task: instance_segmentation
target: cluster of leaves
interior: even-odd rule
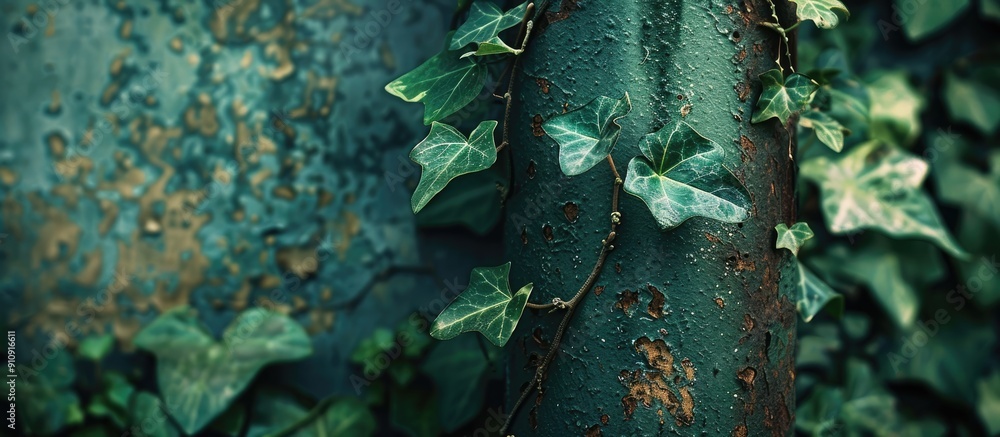
[[[432,342],[426,331],[427,321],[412,318],[403,322],[394,330],[383,328],[376,329],[371,336],[363,340],[349,358],[360,371],[351,377],[352,385],[363,393],[365,408],[376,416],[387,416],[392,428],[403,435],[422,436],[454,433],[481,415],[485,409],[488,383],[498,378],[496,366],[501,350],[480,342],[476,337],[465,335],[451,342]],[[349,434],[360,436],[373,435],[372,429]]]
[[[777,118],[790,129],[797,118],[802,223],[778,225],[776,247],[793,251],[798,273],[799,311],[808,324],[800,324],[796,379],[799,403],[796,428],[803,435],[994,435],[1000,432],[1000,367],[996,366],[995,316],[1000,296],[1000,273],[995,260],[1000,241],[1000,153],[997,148],[1000,109],[999,64],[988,56],[999,48],[980,34],[1000,18],[997,1],[981,1],[979,17],[971,17],[969,2],[866,2],[851,6],[852,14],[862,19],[843,21],[847,9],[838,1],[796,1],[799,20],[812,20],[823,32],[801,26],[799,64],[810,67],[803,74],[773,70],[761,77],[764,88],[753,122]],[[837,318],[820,314],[824,307]]]

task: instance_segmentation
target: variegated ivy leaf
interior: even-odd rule
[[[846,128],[840,124],[837,120],[822,112],[814,110],[810,110],[802,114],[798,124],[802,127],[813,130],[817,138],[821,142],[834,151],[839,152],[843,149],[844,143],[844,133]]]
[[[410,153],[410,159],[422,166],[422,173],[417,187],[411,199],[411,207],[416,214],[455,177],[487,169],[496,161],[496,148],[493,133],[499,122],[493,121],[482,121],[470,135],[468,139],[452,126],[442,123],[434,122],[427,137],[418,144]]]
[[[838,0],[790,0],[797,5],[796,7],[796,14],[801,21],[810,20],[814,22],[817,27],[824,29],[832,29],[838,25],[840,19],[836,12],[839,11],[847,17],[850,15],[848,10],[844,4]]]
[[[526,2],[506,12],[502,12],[492,1],[484,0],[478,0],[472,4],[467,21],[456,30],[449,46],[450,50],[457,50],[469,44],[486,42],[498,36],[500,32],[518,24],[522,21],[527,6]]]
[[[928,166],[924,161],[897,148],[875,141],[854,147],[849,153],[837,160],[820,157],[805,162],[801,168],[801,176],[820,185],[822,196],[822,208],[830,231],[836,234],[844,234],[866,229],[875,229],[895,238],[920,238],[932,241],[946,251],[958,257],[967,256],[945,228],[930,198],[920,187],[927,174]]]
[[[494,37],[487,41],[480,43],[476,51],[463,54],[462,59],[471,56],[483,56],[503,54],[512,54],[517,55],[523,52],[523,50],[513,48],[508,45],[498,37]]]
[[[454,113],[468,104],[480,93],[485,83],[487,66],[469,59],[462,58],[462,53],[455,51],[443,51],[412,70],[385,86],[386,91],[408,102],[420,102],[424,104],[424,124],[428,125],[435,121],[440,120]]]
[[[551,118],[543,123],[543,130],[559,144],[559,163],[563,173],[570,176],[582,174],[606,158],[612,150],[620,135],[621,127],[617,122],[631,111],[631,103],[627,91],[621,99],[615,99],[603,96],[599,96],[580,108]]]
[[[224,342],[217,342],[201,324],[192,308],[182,307],[163,314],[139,333],[134,340],[135,345],[157,356],[157,379],[160,391],[169,409],[170,414],[187,434],[193,435],[203,428],[227,408],[234,399],[244,390],[261,368],[273,363],[297,360],[310,355],[312,351],[310,339],[301,326],[286,316],[261,309],[251,309],[241,314],[223,333]]]
[[[881,71],[871,74],[874,79],[867,86],[871,104],[869,138],[880,140],[899,146],[908,146],[918,138],[921,130],[920,113],[925,105],[924,96],[910,85],[907,73],[903,71],[888,72]]]
[[[776,249],[786,248],[796,256],[800,247],[804,244],[806,240],[810,239],[815,235],[807,223],[801,222],[797,222],[790,228],[784,223],[779,224],[774,228],[777,232]]]
[[[752,118],[752,123],[758,123],[777,116],[783,125],[787,124],[788,118],[806,108],[818,86],[814,81],[803,75],[794,73],[783,79],[781,71],[773,69],[759,75],[763,88],[762,93],[757,103],[756,110]]]
[[[917,317],[920,303],[919,295],[911,283],[903,274],[903,265],[899,256],[890,250],[875,251],[871,250],[853,252],[851,257],[847,258],[842,266],[843,272],[855,281],[866,285],[872,292],[875,298],[898,326],[903,327],[911,326]]]
[[[795,261],[797,270],[797,297],[796,308],[803,320],[807,323],[824,308],[829,306],[831,312],[838,317],[843,314],[844,306],[844,299],[842,295],[836,292],[807,268],[796,257]]]
[[[674,228],[691,217],[701,216],[729,223],[742,222],[748,218],[751,207],[750,197],[744,186],[724,165],[725,154],[721,146],[702,136],[686,123],[681,122],[671,130],[666,128],[644,136],[639,145],[643,155],[631,159],[624,184],[625,191],[643,200],[662,229]]]
[[[510,262],[500,266],[488,268],[476,268],[472,271],[468,288],[464,291],[437,316],[431,329],[431,336],[440,340],[445,340],[453,338],[464,332],[477,331],[481,333],[491,342],[499,347],[503,347],[511,336],[521,316],[534,285],[529,283],[512,295],[509,283]]]

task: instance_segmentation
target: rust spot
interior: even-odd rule
[[[622,371],[618,377],[628,389],[628,393],[622,399],[626,420],[632,418],[639,403],[648,408],[658,401],[675,419],[676,426],[686,426],[692,424],[694,419],[694,403],[690,387],[694,380],[695,372],[693,364],[687,359],[682,360],[683,376],[679,374],[673,379],[669,378],[675,373],[673,355],[663,340],[651,340],[645,336],[636,341],[635,350],[644,357],[649,370]],[[657,413],[662,423],[663,409],[658,409]],[[671,381],[676,388],[670,386]]]
[[[740,148],[746,153],[744,154],[753,155],[757,153],[757,149],[754,143],[749,138],[745,136],[740,136]]]
[[[720,238],[710,233],[706,232],[704,234],[707,240],[713,243],[717,244],[721,242]]]
[[[546,18],[549,24],[557,22],[568,18],[573,11],[579,8],[578,3],[579,0],[563,0],[561,4],[559,11],[546,13]]]
[[[748,432],[747,428],[744,424],[740,424],[734,428],[731,434],[732,437],[746,437],[748,436]]]
[[[733,87],[740,101],[745,102],[749,96],[751,92],[751,88],[749,84],[745,82],[739,82]]]
[[[678,100],[684,100],[686,96],[678,94],[677,97]]]
[[[602,424],[606,425],[608,424],[610,419],[609,415],[605,414],[601,416],[600,420]]]
[[[764,46],[760,43],[754,43],[753,47],[753,51],[757,54],[762,54],[764,51]]]
[[[663,314],[663,309],[665,302],[665,296],[657,288],[650,284],[646,286],[652,295],[652,298],[647,307],[648,314],[655,319],[659,319]]]
[[[536,174],[536,169],[535,162],[530,160],[526,170],[527,176],[528,174],[529,179],[533,179]]]
[[[605,290],[605,286],[596,286],[594,290],[595,297],[596,296],[600,296],[603,292]]]
[[[536,82],[540,89],[542,93],[547,94],[549,93],[550,89],[550,82],[546,79],[542,78],[538,78],[537,77]]]
[[[627,315],[631,316],[630,310],[634,305],[638,304],[638,292],[633,292],[627,289],[620,293],[619,296],[618,302],[615,303],[614,307],[620,309]]]
[[[723,299],[720,297],[716,297],[714,300],[714,301],[719,308],[722,309],[725,307],[725,303]]]
[[[742,38],[742,37],[739,31],[734,31],[732,35],[732,40],[735,42],[740,42]]]
[[[586,437],[601,437],[602,433],[600,425],[593,425],[593,426],[587,429],[584,435]]]
[[[738,271],[756,271],[756,265],[753,261],[748,259],[745,257],[735,257],[735,269]]]
[[[545,239],[550,242],[553,241],[554,237],[553,232],[553,228],[549,225],[547,224],[543,226],[543,234]]]
[[[749,332],[753,330],[755,324],[754,320],[749,314],[745,314],[744,316],[744,320],[742,328],[745,331]]]
[[[748,390],[752,389],[756,374],[756,370],[752,367],[747,367],[738,371],[737,372],[737,378],[743,383],[744,389]]]
[[[546,135],[542,127],[543,119],[540,114],[535,114],[532,119],[532,132],[534,136],[539,137]]]
[[[616,273],[620,273],[619,274],[622,272],[622,268],[621,264],[616,262],[615,267]]]
[[[528,238],[527,234],[526,229],[522,229],[521,238],[523,245],[527,245],[528,243]]]
[[[579,209],[578,205],[572,202],[568,202],[563,206],[563,211],[566,218],[571,223],[576,221],[578,217],[579,213]]]
[[[691,111],[693,106],[692,104],[685,104],[685,105],[681,107],[680,112],[682,116],[682,117],[686,117]]]
[[[748,54],[746,50],[747,49],[742,49],[734,56],[734,60],[738,63],[744,61]]]

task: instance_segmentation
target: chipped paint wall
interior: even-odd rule
[[[273,306],[296,317],[315,338],[315,357],[285,369],[285,375],[316,396],[351,392],[346,356],[376,326],[393,325],[440,294],[440,286],[432,275],[405,272],[434,259],[439,278],[466,277],[469,268],[490,255],[460,236],[428,237],[417,231],[409,205],[410,187],[385,176],[400,169],[399,159],[423,134],[419,105],[407,105],[383,92],[384,84],[431,56],[441,46],[454,6],[454,0],[162,0],[158,1],[16,0],[0,2],[0,15],[7,37],[0,47],[0,203],[2,319],[38,341],[54,334],[72,342],[88,333],[112,331],[126,351],[136,330],[168,308],[191,303],[210,327],[219,331],[241,310],[256,305]]]
[[[793,289],[778,284],[786,256],[774,250],[773,225],[794,218],[792,142],[777,123],[749,124],[759,87],[758,74],[773,67],[778,52],[777,35],[756,24],[771,14],[767,1],[701,0],[588,2],[565,0],[552,6],[543,29],[536,30],[522,65],[512,120],[513,139],[515,184],[508,204],[512,211],[537,211],[527,220],[517,221],[508,213],[506,245],[512,261],[511,283],[535,283],[534,303],[570,298],[586,279],[609,228],[613,177],[609,166],[599,165],[584,175],[568,178],[561,174],[554,141],[535,128],[545,120],[601,96],[631,95],[634,111],[621,120],[622,134],[613,153],[619,172],[638,153],[639,137],[682,120],[725,148],[729,162],[752,195],[755,208],[748,222],[735,226],[697,217],[668,232],[661,231],[640,199],[622,194],[615,247],[591,293],[581,302],[542,385],[543,391],[528,398],[511,431],[517,435],[651,436],[656,435],[788,435],[794,422],[794,374],[795,314]],[[508,369],[508,406],[514,401],[546,351],[561,318],[541,312],[525,315],[510,342],[513,348]],[[559,186],[559,194],[543,202],[534,201],[551,185]]]

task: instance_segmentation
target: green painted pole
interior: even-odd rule
[[[736,226],[695,217],[672,231],[661,231],[642,201],[621,192],[621,219],[614,245],[596,282],[577,307],[540,390],[530,394],[507,433],[518,436],[789,435],[794,422],[794,349],[796,316],[791,285],[779,286],[786,255],[774,250],[775,224],[794,222],[793,138],[775,120],[751,126],[752,109],[760,90],[757,75],[774,67],[779,53],[786,53],[776,33],[756,23],[773,20],[769,2],[756,0],[630,0],[602,1],[566,0],[552,4],[536,25],[527,50],[518,65],[510,125],[515,180],[506,221],[506,249],[512,263],[511,284],[535,283],[534,303],[545,303],[556,297],[569,300],[591,272],[610,227],[613,178],[610,166],[601,164],[583,175],[568,178],[559,171],[557,145],[540,127],[541,122],[602,95],[617,98],[629,92],[634,111],[620,122],[624,129],[612,155],[622,176],[643,135],[683,120],[726,149],[730,166],[751,192],[755,208],[748,222]],[[544,356],[565,311],[527,311],[510,343],[508,412]],[[789,4],[779,0],[778,13],[786,25]]]

